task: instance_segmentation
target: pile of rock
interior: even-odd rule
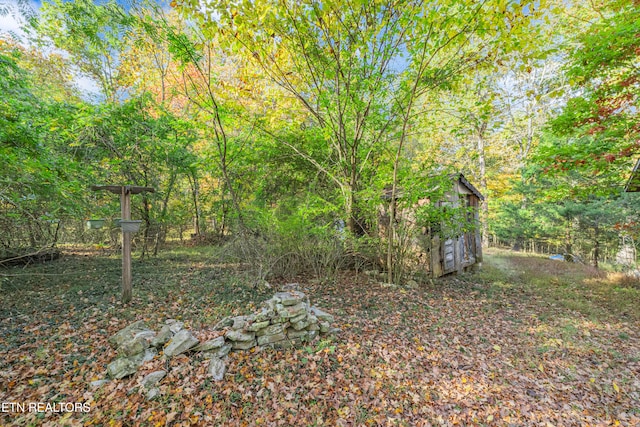
[[[162,351],[164,357],[172,357],[188,352],[199,352],[205,357],[210,359],[208,373],[215,380],[222,380],[226,369],[225,357],[232,350],[248,350],[254,347],[284,349],[315,339],[319,334],[332,333],[337,330],[330,327],[334,320],[333,316],[311,305],[304,293],[297,291],[276,293],[272,298],[265,302],[258,312],[245,316],[229,317],[218,323],[213,329],[221,331],[222,335],[202,343],[188,330],[184,328],[184,323],[170,318],[157,334],[145,326],[144,321],[138,321],[124,328],[108,339],[109,344],[116,350],[118,357],[106,367],[108,375],[113,379],[120,379],[133,374],[147,361],[151,360]],[[158,383],[166,376],[166,371],[157,371],[147,375],[140,383],[150,399],[159,393]],[[92,383],[95,387],[104,384],[105,379]]]
[[[300,291],[278,292],[269,300],[264,303],[262,308],[259,312],[246,316],[239,316],[225,319],[217,324],[214,329],[228,329],[224,335],[225,339],[231,343],[232,349],[247,350],[256,346],[276,348],[289,348],[305,341],[311,341],[320,334],[332,332],[331,324],[334,320],[333,316],[311,305],[305,295]]]

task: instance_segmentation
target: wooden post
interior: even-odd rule
[[[126,232],[123,227],[122,236],[122,302],[127,303],[132,300],[132,279],[131,256],[131,232]],[[91,189],[95,191],[105,190],[120,195],[121,209],[121,220],[131,220],[131,212],[130,195],[145,192],[152,192],[156,191],[152,187],[122,186],[92,186]]]
[[[125,232],[123,227],[122,232],[122,299],[123,303],[127,303],[131,301],[132,297],[132,280],[131,257],[131,232]],[[131,220],[130,205],[130,191],[129,186],[123,186],[121,189],[121,214],[122,220]]]

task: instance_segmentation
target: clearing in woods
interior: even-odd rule
[[[342,333],[295,350],[230,353],[225,381],[213,382],[206,375],[206,361],[181,355],[165,363],[159,358],[147,363],[135,376],[92,389],[88,382],[105,377],[105,367],[115,356],[105,339],[132,321],[143,318],[154,330],[168,318],[179,318],[202,339],[215,322],[228,314],[244,314],[271,296],[275,289],[255,290],[235,272],[210,263],[211,255],[198,248],[166,253],[155,259],[134,263],[134,302],[130,306],[119,303],[119,259],[93,256],[68,255],[52,263],[24,268],[4,269],[0,274],[0,403],[90,403],[89,413],[19,412],[4,404],[0,417],[0,425],[406,425],[638,425],[640,421],[640,288],[634,282],[592,271],[589,267],[493,250],[480,273],[449,278],[410,289],[384,287],[352,272],[326,284],[303,277],[298,279],[313,302],[334,314]],[[169,373],[161,384],[162,395],[150,402],[135,390],[142,375],[169,366]]]

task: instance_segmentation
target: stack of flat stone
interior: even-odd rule
[[[202,343],[188,330],[184,328],[184,323],[173,319],[168,319],[157,334],[145,326],[143,321],[134,322],[107,339],[119,356],[107,366],[107,373],[113,379],[119,379],[135,374],[144,363],[153,359],[161,349],[165,357],[172,357],[189,352],[198,352],[210,360],[208,370],[210,377],[217,381],[223,380],[226,369],[226,357],[231,350],[241,351],[256,347],[280,349],[292,347],[315,339],[318,335],[335,332],[330,325],[335,321],[333,316],[311,305],[304,293],[295,290],[286,292],[279,292],[263,304],[262,309],[253,314],[227,318],[218,323],[213,330],[225,331],[223,335]],[[156,371],[146,376],[140,383],[150,399],[159,393],[158,383],[166,376],[166,371]],[[106,379],[92,382],[93,387],[98,387],[104,384]]]
[[[136,372],[139,367],[146,361],[153,359],[157,352],[151,345],[151,341],[157,336],[154,332],[146,327],[143,321],[137,321],[121,330],[117,333],[109,338],[108,341],[112,348],[116,349],[118,356],[115,360],[108,365],[107,370],[110,377],[114,379],[121,379]]]
[[[280,349],[289,348],[303,342],[311,341],[320,334],[332,332],[331,324],[334,320],[333,316],[311,305],[304,293],[297,291],[277,292],[272,298],[264,303],[261,310],[251,315],[228,318],[218,323],[215,328],[219,329],[228,328],[224,336],[234,350],[247,350],[256,346]]]
[[[120,379],[133,374],[144,362],[152,360],[167,343],[164,353],[169,356],[173,356],[186,352],[199,343],[189,330],[184,329],[184,323],[170,318],[157,334],[145,326],[144,321],[140,320],[126,327],[115,334],[108,339],[109,344],[116,350],[118,356],[107,368],[108,375],[114,379]]]

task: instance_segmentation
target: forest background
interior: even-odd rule
[[[90,243],[99,248],[116,248],[120,229],[84,230],[89,218],[119,219],[118,198],[88,190],[94,184],[132,184],[156,189],[132,198],[133,218],[144,220],[136,245],[141,258],[155,254],[166,240],[195,241],[224,245],[227,256],[250,265],[256,280],[308,271],[324,275],[341,268],[369,264],[388,268],[390,281],[398,282],[410,272],[401,267],[412,235],[438,222],[455,235],[456,216],[425,204],[414,223],[397,213],[421,200],[441,200],[451,173],[463,173],[485,196],[481,218],[484,244],[571,255],[596,266],[603,260],[634,266],[638,227],[637,197],[623,191],[640,147],[638,122],[640,9],[637,1],[472,0],[410,1],[304,1],[200,2],[196,0],[111,2],[53,0],[34,8],[30,1],[0,2],[0,15],[21,21],[21,31],[0,31],[0,247],[7,254],[71,243]],[[78,81],[93,82],[95,93],[80,90]],[[380,228],[381,214],[392,227]],[[389,191],[391,204],[380,197]]]

